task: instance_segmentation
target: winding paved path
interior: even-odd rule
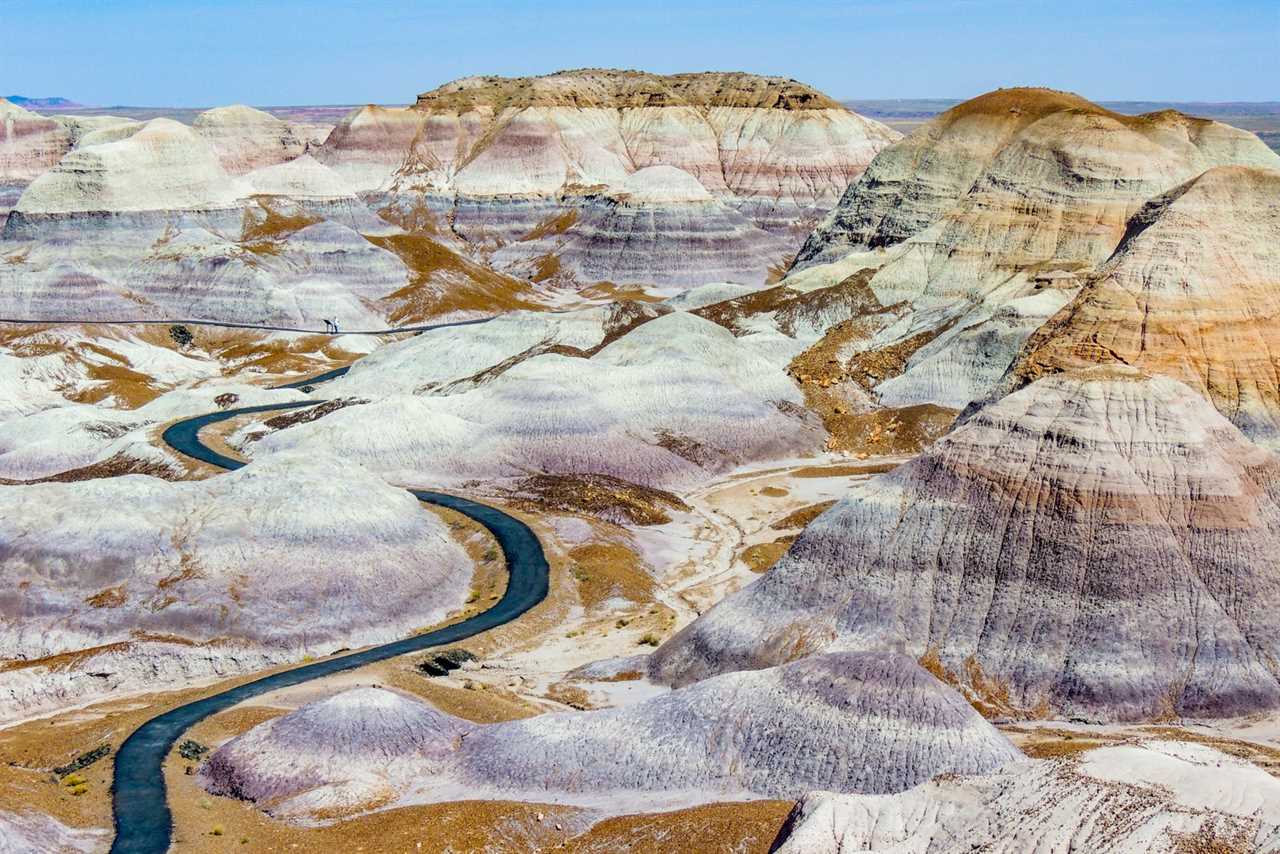
[[[510,578],[505,594],[495,606],[461,622],[434,631],[270,675],[181,706],[147,721],[124,742],[115,758],[112,792],[115,832],[112,854],[163,854],[171,845],[172,820],[167,801],[163,762],[179,737],[197,722],[257,695],[431,647],[456,642],[510,622],[543,600],[547,594],[549,570],[540,542],[527,525],[498,509],[466,499],[430,491],[409,490],[421,501],[456,510],[491,531],[505,555]],[[324,402],[317,400],[264,405],[216,412],[175,423],[162,434],[165,442],[181,453],[228,470],[241,468],[245,463],[218,453],[201,442],[199,432],[204,426],[245,414],[299,408]],[[318,376],[297,385],[323,381]]]

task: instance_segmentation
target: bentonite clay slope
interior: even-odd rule
[[[0,568],[10,583],[0,595],[0,658],[31,660],[128,638],[139,633],[288,650],[338,643],[356,645],[397,637],[442,618],[466,599],[471,562],[438,518],[422,509],[412,496],[357,467],[325,456],[282,454],[213,480],[176,483],[140,475],[0,488]]]
[[[231,174],[241,174],[291,160],[305,153],[309,144],[304,131],[268,113],[241,104],[211,109],[198,115],[192,125],[195,132],[207,139],[213,147],[223,168]]]
[[[1074,94],[1044,89],[1014,88],[994,91],[958,105],[883,152],[804,245],[796,260],[797,269],[834,260],[851,251],[897,244],[942,221],[943,229],[935,242],[942,248],[966,243],[970,253],[981,247],[1026,261],[1083,260],[1095,242],[1116,246],[1128,218],[1148,199],[1215,165],[1280,166],[1280,158],[1253,134],[1212,121],[1193,118],[1170,110],[1138,116],[1115,114]],[[975,245],[983,222],[1001,227]]]
[[[1226,716],[1276,708],[1280,700],[1275,663],[1280,655],[1280,631],[1272,618],[1280,599],[1280,461],[1249,441],[1197,394],[1178,382],[1121,368],[1048,377],[981,410],[918,458],[875,480],[816,519],[769,574],[715,607],[653,654],[652,671],[677,685],[729,670],[767,666],[825,649],[895,649],[920,658],[999,714],[1074,714],[1103,719],[1146,719],[1167,715]]]
[[[381,188],[395,172],[400,194],[411,188],[438,194],[487,199],[504,196],[554,197],[573,188],[617,185],[630,173],[651,165],[670,165],[694,175],[708,190],[772,231],[794,230],[797,215],[814,216],[830,208],[847,185],[897,133],[854,114],[822,94],[795,81],[744,74],[715,73],[663,76],[627,71],[582,70],[531,78],[481,77],[456,81],[424,95],[409,109],[365,108],[347,117],[335,130],[318,156],[365,189]],[[462,206],[454,226],[476,240],[498,219],[507,233],[533,211],[469,211]],[[520,223],[526,232],[538,221]]]
[[[26,110],[0,98],[0,185],[10,182],[27,182],[41,174],[57,162],[72,147],[72,134],[57,121]]]
[[[1038,89],[1013,89],[994,92],[955,107],[906,139],[881,153],[802,248],[793,270],[820,274],[839,259],[875,269],[868,286],[882,304],[906,307],[894,323],[866,331],[847,348],[886,356],[894,371],[873,377],[875,394],[884,406],[939,405],[957,409],[987,397],[1032,332],[1066,303],[1124,239],[1130,220],[1148,202],[1213,167],[1237,165],[1280,169],[1280,158],[1249,132],[1167,111],[1136,117],[1113,114],[1074,95]]]
[[[257,727],[221,747],[202,768],[201,777],[211,791],[259,801],[280,814],[300,816],[335,807],[356,808],[392,798],[405,803],[480,797],[581,804],[628,812],[646,806],[678,806],[734,798],[795,797],[815,787],[854,792],[900,792],[941,773],[981,774],[1020,757],[1020,753],[955,692],[910,660],[895,654],[846,654],[822,656],[771,670],[731,674],[624,708],[585,713],[550,714],[500,724],[478,725],[442,714],[416,700],[379,689],[360,689],[323,700]]]
[[[1045,374],[1099,364],[1125,364],[1176,378],[1201,392],[1252,439],[1273,444],[1280,436],[1280,171],[1225,166],[1211,170],[1147,204],[1131,222],[1126,240],[1075,300],[1031,337],[1007,385],[1020,385]]]
[[[525,477],[532,471],[560,474],[603,474],[662,489],[692,489],[714,472],[724,472],[751,461],[788,458],[820,447],[823,435],[779,363],[713,323],[684,312],[668,312],[652,319],[633,304],[545,315],[518,311],[483,324],[432,330],[378,350],[332,387],[332,393],[367,396],[374,402],[274,433],[244,448],[255,457],[287,449],[334,454],[362,464],[396,482],[460,483],[466,480]]]
[[[806,796],[793,811],[774,846],[777,854],[857,854],[873,850],[904,854],[964,854],[977,850],[999,854],[1023,854],[1028,851],[1104,851],[1116,854],[1185,854],[1192,851],[1280,851],[1280,782],[1261,768],[1204,745],[1186,742],[1152,741],[1106,747],[1059,759],[1011,764],[988,776],[939,780],[896,795],[838,795],[819,791]]]
[[[211,146],[198,144],[196,131],[175,121],[161,118],[148,121],[145,126],[124,140],[76,149],[63,158],[56,168],[41,175],[26,189],[17,207],[17,211],[45,214],[106,211],[115,212],[161,210],[185,210],[229,207],[236,201],[237,189],[227,178]]]
[[[341,177],[307,155],[235,176],[224,170],[215,144],[199,131],[167,119],[154,119],[113,141],[79,146],[28,186],[5,224],[0,252],[0,315],[25,319],[185,319],[320,328],[322,319],[333,319],[346,328],[380,328],[387,324],[379,301],[410,285],[409,270],[395,252],[369,242],[398,229],[381,220],[356,197]]]
[[[570,215],[572,223],[562,231],[555,228],[539,229],[493,254],[492,261],[498,266],[520,272],[529,279],[550,278],[568,270],[578,280],[621,283],[658,282],[668,286],[693,287],[713,280],[756,284],[765,282],[775,270],[781,272],[792,252],[786,241],[756,226],[743,214],[716,199],[695,177],[677,167],[661,165],[645,167],[626,177],[618,189],[583,197]]]

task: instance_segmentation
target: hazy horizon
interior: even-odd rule
[[[480,74],[518,76],[579,67],[641,68],[655,72],[740,70],[799,79],[841,100],[960,100],[1003,86],[1036,85],[1073,91],[1096,101],[1209,102],[1265,102],[1280,99],[1280,5],[1269,2],[1081,2],[1065,15],[1060,5],[1006,0],[915,0],[836,3],[819,0],[800,6],[771,2],[713,0],[695,5],[662,1],[629,8],[586,8],[560,0],[450,4],[381,0],[372,3],[226,0],[169,7],[142,1],[12,0],[3,7],[11,37],[0,60],[0,88],[29,97],[63,97],[91,106],[197,107],[233,103],[303,106],[410,103],[417,94],[456,78]]]
[[[261,109],[282,108],[315,109],[345,107],[356,108],[368,105],[388,107],[404,106],[414,103],[412,98],[401,101],[386,100],[343,103],[338,102],[282,103],[249,102],[245,101],[201,104],[176,104],[90,103],[59,93],[14,93],[10,96],[0,95],[0,98],[20,97],[36,102],[64,98],[71,103],[65,109],[143,109],[156,110],[169,109],[187,111],[208,109],[239,103]],[[1183,99],[1118,99],[1099,97],[1089,99],[1099,104],[1170,104],[1228,106],[1280,106],[1280,98],[1265,100],[1234,100],[1214,101]],[[984,93],[976,92],[969,96],[950,98],[926,96],[912,96],[889,98],[867,97],[844,97],[834,93],[826,93],[845,105],[876,103],[882,104],[923,102],[946,103],[958,103]],[[64,108],[56,106],[42,109],[58,110]]]

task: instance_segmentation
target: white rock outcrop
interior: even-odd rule
[[[1177,854],[1188,849],[1271,852],[1280,850],[1280,783],[1258,767],[1204,745],[1188,742],[1152,741],[1094,749],[1080,758],[1014,763],[990,775],[932,782],[894,795],[841,795],[824,792],[810,793],[797,805],[774,844],[777,854],[858,854],[874,850],[902,854],[962,854],[976,849],[1001,854],[1019,854],[1026,851],[1106,851],[1121,854]]]
[[[40,665],[41,658],[130,639],[173,638],[190,644],[193,657],[212,648],[235,655],[235,648],[288,656],[395,639],[438,621],[463,603],[469,590],[471,561],[443,523],[405,491],[390,486],[358,467],[332,458],[284,454],[205,481],[174,483],[140,475],[64,483],[0,487],[0,566],[10,583],[0,595],[0,658]],[[7,682],[22,668],[0,672],[0,698]]]
[[[772,670],[728,675],[626,707],[585,713],[552,714],[482,726],[445,715],[416,700],[381,689],[358,689],[316,702],[253,729],[220,747],[201,768],[201,780],[210,791],[263,802],[275,814],[298,817],[333,807],[368,808],[369,803],[417,803],[464,798],[515,799],[596,806],[615,811],[674,807],[727,799],[794,796],[813,786],[856,792],[899,792],[943,773],[985,773],[1022,755],[958,695],[908,659],[886,653],[821,656]]]

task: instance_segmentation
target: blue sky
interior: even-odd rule
[[[120,0],[0,0],[0,94],[57,95],[99,105],[203,106],[236,102],[258,104],[397,103],[448,80],[476,73],[530,74],[583,66],[632,67],[661,72],[731,68],[798,78],[840,98],[967,97],[1000,86],[1032,84],[1072,90],[1095,99],[1280,100],[1280,0],[1125,2],[1010,0],[888,0],[788,3],[751,0],[607,3],[531,0],[434,2],[301,0],[237,0],[173,3]]]

